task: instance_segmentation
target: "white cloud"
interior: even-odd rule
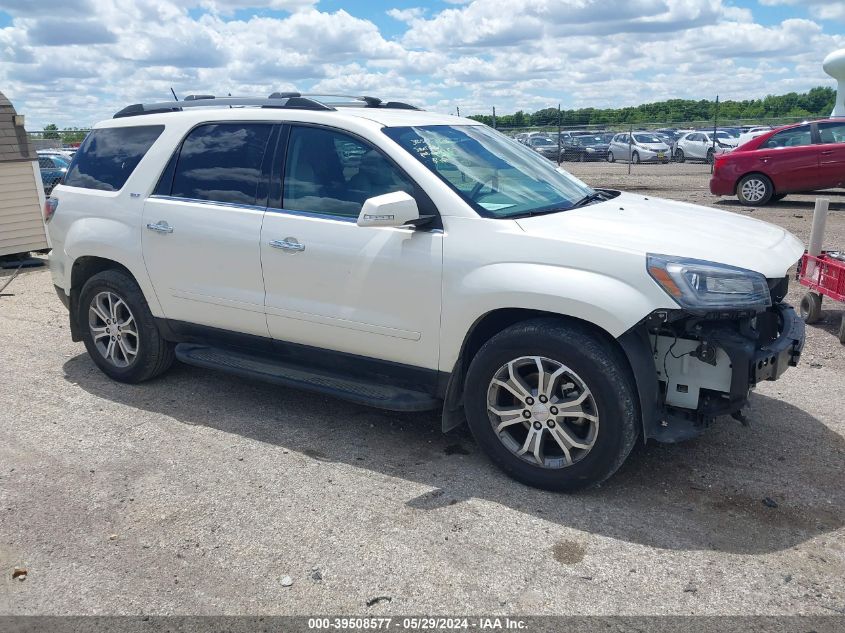
[[[812,16],[818,19],[825,20],[840,20],[845,21],[845,3],[841,0],[759,0],[761,5],[768,6],[784,5],[791,6],[801,6],[807,8]]]
[[[202,93],[264,95],[280,90],[370,93],[450,112],[459,104],[462,112],[532,110],[564,103],[564,107],[618,107],[669,98],[749,98],[832,83],[819,66],[826,52],[845,46],[845,36],[796,8],[795,17],[773,27],[756,23],[750,10],[727,5],[727,0],[485,0],[454,2],[437,10],[421,2],[420,7],[389,10],[382,14],[385,25],[401,33],[388,38],[375,22],[359,17],[350,1],[348,10],[324,11],[315,0],[191,0],[96,0],[38,0],[0,0],[0,10],[13,16],[12,24],[0,30],[0,87],[33,125],[87,126],[130,103],[167,99],[172,85],[178,94]],[[764,0],[770,3],[800,0]]]

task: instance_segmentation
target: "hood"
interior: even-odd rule
[[[664,151],[669,149],[669,146],[664,143],[638,143],[632,146],[639,147],[647,149],[653,151]]]
[[[632,194],[623,193],[614,199],[567,211],[516,220],[526,233],[564,242],[593,243],[598,247],[629,252],[662,254],[718,262],[759,272],[770,278],[782,277],[804,252],[804,246],[795,236],[778,226],[734,213],[691,204]]]

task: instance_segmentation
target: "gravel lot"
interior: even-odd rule
[[[603,487],[569,497],[537,491],[512,482],[487,463],[465,430],[441,435],[437,414],[391,414],[181,365],[157,381],[133,387],[110,382],[90,363],[82,345],[70,342],[66,312],[55,296],[46,269],[21,273],[0,299],[0,609],[2,614],[364,614],[845,614],[845,389],[845,351],[834,335],[842,307],[811,328],[803,363],[778,382],[762,384],[753,398],[750,429],[724,418],[700,439],[675,446],[651,445],[637,449],[621,471]],[[706,165],[635,166],[631,177],[625,164],[566,164],[587,182],[711,205],[779,223],[806,241],[811,223],[812,196],[792,196],[771,207],[749,210],[708,193]],[[845,195],[834,196],[826,245],[845,247]],[[27,569],[25,580],[11,579],[15,566]],[[795,284],[790,295],[794,303],[802,293]]]

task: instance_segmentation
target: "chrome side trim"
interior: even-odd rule
[[[201,204],[205,206],[218,206],[243,209],[264,212],[267,207],[256,205],[251,205],[236,203],[215,201],[178,197],[155,194],[148,197],[148,200],[157,200],[195,204]]]
[[[320,213],[305,211],[301,211],[268,207],[266,212],[269,212],[300,217],[313,218],[336,221],[346,223],[357,223],[357,217],[351,217]]]

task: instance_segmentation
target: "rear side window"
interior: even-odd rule
[[[138,164],[164,129],[163,125],[143,126],[97,129],[90,132],[75,155],[64,180],[64,184],[69,186],[107,191],[117,191],[121,189]]]
[[[177,197],[218,202],[255,205],[262,172],[262,163],[273,125],[269,124],[209,124],[194,129],[184,141],[175,167],[171,195]]]

